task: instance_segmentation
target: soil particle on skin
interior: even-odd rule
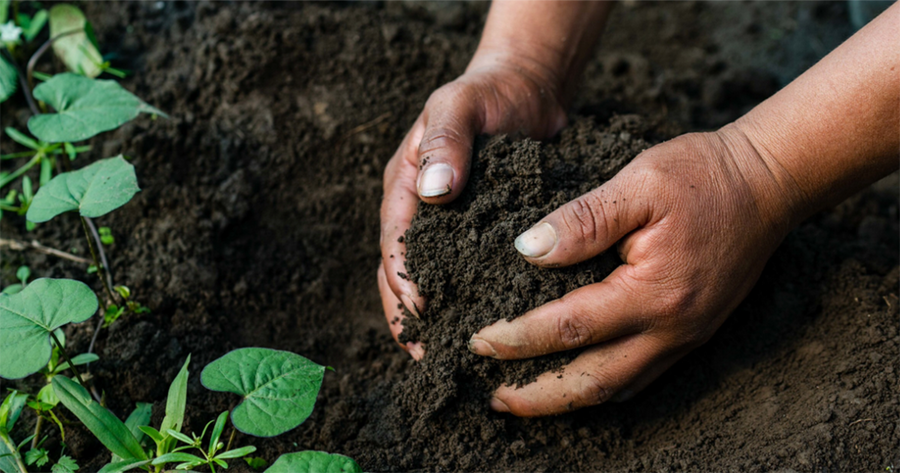
[[[636,115],[613,116],[610,122],[599,126],[591,119],[580,119],[552,142],[542,143],[527,139],[515,141],[506,136],[477,139],[469,180],[463,192],[454,202],[446,205],[421,204],[406,234],[408,276],[428,300],[427,308],[420,318],[405,318],[401,342],[419,341],[427,345],[427,363],[440,368],[436,372],[466,380],[458,387],[463,391],[491,391],[503,383],[520,385],[532,381],[543,372],[558,369],[578,352],[565,353],[524,361],[498,361],[469,353],[467,346],[470,337],[480,329],[500,319],[510,320],[583,286],[601,281],[621,262],[613,250],[585,262],[564,268],[546,269],[529,264],[512,246],[515,238],[560,206],[602,184],[650,144],[641,137],[646,130],[646,123]]]

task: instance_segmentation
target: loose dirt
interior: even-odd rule
[[[437,338],[435,329],[423,327],[436,356],[416,364],[392,343],[374,282],[379,256],[378,216],[383,168],[432,90],[461,73],[477,42],[487,5],[390,3],[381,4],[221,3],[83,3],[106,52],[118,53],[117,65],[135,71],[125,87],[171,115],[170,120],[141,118],[92,142],[95,149],[75,166],[123,152],[133,160],[142,190],[128,206],[97,221],[112,228],[116,241],[108,250],[117,284],[125,284],[153,312],[123,319],[99,336],[92,374],[114,412],[124,418],[137,402],[153,402],[153,423],[161,422],[167,386],[188,354],[192,354],[187,430],[196,432],[237,399],[201,388],[198,373],[204,365],[235,347],[262,346],[290,350],[331,366],[312,416],[296,430],[272,439],[236,438],[271,461],[290,450],[319,449],[351,455],[368,471],[796,470],[880,470],[900,464],[898,241],[898,184],[895,176],[808,220],[790,235],[772,259],[753,292],[708,344],[693,352],[633,400],[546,419],[519,419],[487,411],[478,387],[529,375],[494,362],[480,366],[469,378],[437,355],[468,359],[463,328],[514,315],[538,301],[480,300],[465,280],[425,279],[428,271],[412,272],[433,295],[435,307],[454,298],[485,312],[462,314],[468,324]],[[482,276],[506,282],[512,296],[538,280],[511,256],[510,237],[530,225],[535,216],[608,177],[643,144],[685,131],[719,126],[739,116],[848,36],[844,3],[666,4],[625,3],[614,15],[602,46],[589,66],[571,116],[585,117],[546,145],[501,138],[484,144],[497,160],[479,160],[486,176],[502,174],[525,184],[541,180],[528,211],[517,210],[526,194],[510,194],[510,210],[502,218],[460,222],[506,254],[487,255],[470,241],[472,231],[457,233],[444,247],[472,249],[472,261],[484,261]],[[22,220],[6,215],[0,224],[4,238],[36,239],[45,245],[86,254],[76,219],[69,215],[26,233]],[[72,277],[99,287],[83,266],[36,253],[2,252],[2,284],[12,283],[16,266],[27,263],[36,277]],[[95,471],[110,458],[86,430],[70,424],[66,441],[84,471]],[[2,125],[23,129],[28,115],[23,99],[3,103]],[[91,322],[66,329],[72,348],[85,351],[94,330]],[[496,216],[502,202],[476,191],[454,206],[485,205]],[[577,285],[602,277],[602,268],[575,268]],[[35,420],[28,414],[17,424],[16,439],[27,436]],[[37,392],[39,379],[2,384]],[[550,283],[546,298],[567,290],[571,281]],[[605,154],[606,135],[617,135],[614,153]],[[635,113],[642,131],[621,122]],[[507,266],[523,277],[503,280]],[[246,464],[232,461],[232,470],[246,471]],[[19,151],[4,139],[2,152]],[[55,449],[61,440],[53,435],[46,444]]]

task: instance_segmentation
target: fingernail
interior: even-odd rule
[[[483,340],[479,339],[471,338],[468,343],[468,347],[471,352],[478,355],[485,356],[496,357],[497,353],[489,343]]]
[[[436,197],[445,195],[451,192],[454,173],[453,168],[446,164],[440,163],[436,163],[425,168],[419,175],[418,190],[421,197]]]
[[[510,412],[509,407],[502,401],[496,398],[491,398],[490,403],[490,408],[495,411],[500,412]]]
[[[417,307],[409,296],[403,293],[400,297],[402,303],[407,310],[416,318],[421,318]]]
[[[527,257],[536,258],[544,256],[550,252],[556,244],[557,240],[557,236],[554,228],[548,223],[544,222],[535,226],[518,236],[515,241],[515,248],[522,254]]]

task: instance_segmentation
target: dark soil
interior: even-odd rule
[[[327,375],[313,415],[299,428],[271,440],[237,436],[238,444],[254,444],[270,462],[283,453],[315,448],[350,455],[369,471],[428,470],[504,471],[577,470],[879,470],[900,465],[900,351],[898,283],[898,186],[896,175],[800,225],[777,251],[753,292],[708,344],[689,355],[635,399],[548,419],[520,419],[489,412],[467,379],[456,379],[429,358],[416,364],[391,341],[374,281],[379,255],[378,216],[383,168],[432,90],[460,74],[475,47],[487,4],[339,3],[83,3],[105,50],[119,54],[116,65],[136,72],[124,85],[171,116],[170,120],[142,118],[93,140],[94,150],[74,163],[78,166],[122,152],[132,157],[143,190],[126,207],[96,221],[112,228],[117,242],[107,248],[117,284],[125,284],[152,313],[124,318],[99,336],[92,379],[121,419],[139,402],[153,402],[155,426],[162,418],[167,387],[188,354],[192,353],[187,430],[196,432],[237,399],[201,388],[198,373],[204,365],[235,347],[262,346],[290,350],[337,369]],[[719,126],[740,116],[849,35],[844,3],[628,3],[616,10],[601,48],[590,64],[572,115],[588,117],[549,144],[495,141],[492,149],[515,164],[517,148],[541,157],[544,172],[567,160],[573,137],[603,136],[614,114],[638,113],[654,137]],[[69,214],[26,233],[22,220],[6,215],[0,228],[4,238],[35,239],[48,246],[87,254],[76,219]],[[72,277],[100,287],[82,265],[35,253],[2,251],[2,284],[13,283],[16,266],[27,263],[36,277]],[[110,459],[92,435],[72,423],[65,440],[84,471],[95,471]],[[23,99],[3,103],[2,125],[23,128],[29,115]],[[506,229],[495,229],[500,248],[510,249],[510,236],[530,225],[530,216],[515,213]],[[94,330],[92,321],[66,329],[73,350],[85,351]],[[26,414],[13,436],[22,440],[34,426],[34,417]],[[36,393],[40,379],[2,383]],[[574,180],[560,191],[575,193],[592,183]],[[609,176],[604,165],[570,161],[599,168],[594,185]],[[543,196],[538,205],[551,207],[564,197]],[[55,452],[60,440],[54,433],[47,444]],[[20,150],[4,139],[3,153]],[[490,321],[509,313],[478,314]],[[454,331],[447,352],[462,338]]]
[[[567,353],[519,362],[499,362],[471,354],[465,348],[471,335],[495,321],[506,318],[510,320],[582,286],[603,280],[621,262],[614,250],[575,266],[546,271],[527,263],[513,247],[513,239],[553,210],[613,177],[620,169],[650,144],[641,138],[645,127],[639,116],[615,116],[608,126],[599,127],[591,120],[582,120],[565,130],[553,142],[544,144],[532,140],[512,141],[506,135],[476,142],[470,179],[462,195],[451,204],[442,206],[421,204],[406,235],[408,275],[430,303],[420,319],[407,317],[400,341],[421,341],[429,347],[422,376],[429,376],[421,382],[449,385],[452,391],[472,395],[478,401],[502,382],[524,384],[546,371],[557,369],[578,353]],[[459,383],[447,383],[446,377],[457,379]],[[437,396],[448,396],[445,392],[434,390]],[[473,371],[479,378],[470,378]]]

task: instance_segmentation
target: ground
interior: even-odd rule
[[[895,175],[807,221],[791,234],[772,259],[755,290],[710,342],[684,359],[635,399],[553,418],[526,420],[479,411],[466,429],[446,422],[443,413],[418,404],[428,393],[396,390],[430,366],[414,362],[391,342],[374,281],[379,257],[378,213],[383,168],[432,90],[459,75],[477,44],[486,4],[352,3],[84,3],[104,51],[117,53],[116,64],[135,73],[123,84],[172,118],[142,118],[91,141],[96,147],[75,165],[125,152],[136,168],[142,191],[128,206],[97,221],[112,228],[117,242],[108,249],[116,284],[125,284],[153,312],[123,319],[99,336],[93,375],[113,411],[123,418],[137,401],[154,403],[153,425],[162,419],[167,388],[187,354],[192,353],[187,428],[195,432],[238,399],[205,390],[198,381],[201,367],[234,347],[261,346],[290,350],[336,369],[327,374],[313,416],[297,429],[274,439],[237,438],[271,461],[287,452],[314,448],[353,456],[368,471],[427,470],[879,470],[900,465],[900,351],[898,283],[898,182]],[[721,126],[763,100],[851,34],[845,3],[625,3],[616,9],[601,46],[589,66],[571,115],[607,118],[612,112],[640,114],[654,124],[659,137]],[[86,254],[76,218],[65,216],[26,234],[23,221],[4,216],[3,238],[36,239],[45,245]],[[3,251],[2,284],[12,283],[16,266],[27,263],[36,277],[73,277],[100,287],[83,266],[40,254]],[[71,425],[67,442],[85,471],[96,471],[109,457],[85,430]],[[23,99],[3,103],[2,125],[23,128],[28,116]],[[91,321],[67,329],[73,348],[84,351],[94,330]],[[24,438],[34,419],[26,416],[14,436]],[[37,390],[37,379],[2,384]],[[398,418],[401,412],[420,412],[415,418]]]

